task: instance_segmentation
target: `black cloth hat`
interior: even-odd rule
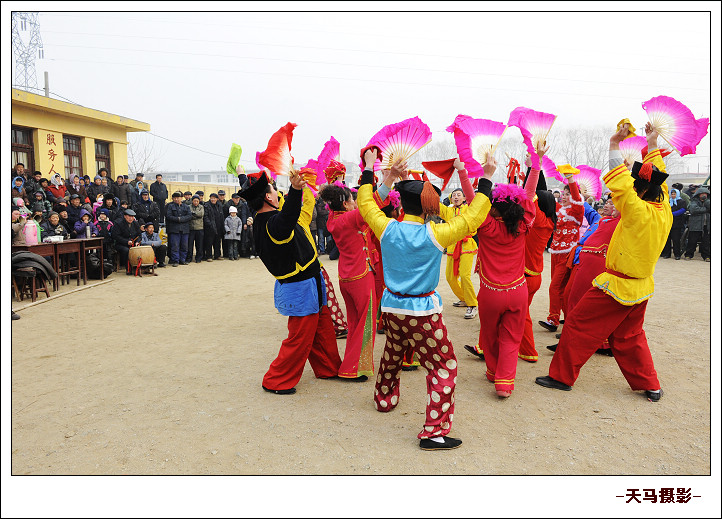
[[[218,195],[224,195],[226,194],[224,190],[220,189],[222,190],[218,190]]]
[[[124,212],[125,215],[132,216],[136,216],[136,212],[134,210],[130,209],[126,209]]]
[[[645,180],[651,184],[661,186],[669,175],[661,171],[651,163],[644,164],[639,162],[634,162],[632,169],[632,178]],[[645,173],[645,169],[650,169],[652,170]]]
[[[187,195],[192,195],[193,193],[189,191],[185,191],[182,196]]]
[[[149,191],[146,189],[142,189],[140,192],[141,195],[145,194],[149,194]]]
[[[200,200],[200,196],[196,194],[197,195],[194,195],[193,194],[192,199],[196,199]]]
[[[269,184],[268,176],[263,171],[258,173],[247,175],[247,179],[243,187],[239,193],[242,198],[249,202],[263,196],[266,192],[267,187]]]
[[[194,193],[197,195],[204,195],[204,192],[201,190],[199,190]]]
[[[218,198],[218,195],[215,193],[211,193],[209,196],[209,198]]]
[[[240,198],[241,196],[239,192],[235,192],[230,196],[233,198]]]
[[[144,177],[144,173],[139,172],[137,173],[136,174],[136,178],[139,177]]]
[[[76,198],[80,198],[78,194],[72,194],[70,197],[71,200]]]
[[[184,195],[179,191],[177,191],[172,194],[172,198],[181,197]]]
[[[441,190],[429,182],[417,180],[405,180],[397,183],[395,189],[399,192],[402,206],[405,212],[412,214],[420,214],[424,212],[428,212],[429,207],[422,207],[422,193],[426,184],[430,185],[436,193],[438,198],[441,194]],[[438,213],[438,200],[436,203]]]

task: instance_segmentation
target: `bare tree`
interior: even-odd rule
[[[128,165],[129,175],[133,176],[138,173],[142,173],[148,176],[148,174],[157,171],[160,162],[160,158],[163,154],[162,149],[156,149],[156,142],[155,138],[151,138],[145,133],[133,134],[129,135],[128,150]]]

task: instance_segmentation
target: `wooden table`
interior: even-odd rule
[[[28,251],[43,257],[51,257],[52,266],[56,273],[58,272],[58,257],[56,251],[55,243],[41,243],[33,245],[13,245],[10,252]],[[59,275],[53,279],[53,290],[57,292],[58,288]]]

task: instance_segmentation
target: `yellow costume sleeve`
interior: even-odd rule
[[[446,222],[452,219],[455,215],[455,209],[451,206],[447,206],[440,202],[439,207],[439,216]]]
[[[305,228],[309,228],[312,219],[315,200],[314,196],[312,192],[308,187],[304,187],[302,194],[302,206],[300,215],[298,221],[299,225]]]
[[[482,193],[477,193],[474,199],[465,212],[457,216],[452,217],[446,223],[436,224],[431,221],[431,228],[438,243],[445,248],[454,244],[466,236],[474,233],[486,218],[491,208],[491,203],[488,197]]]
[[[380,238],[388,224],[392,219],[387,217],[378,206],[373,196],[373,186],[370,184],[364,184],[359,188],[357,196],[357,204],[362,217],[367,223],[377,238]]]

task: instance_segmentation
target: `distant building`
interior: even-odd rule
[[[127,132],[151,131],[149,124],[124,117],[12,88],[12,139],[11,143],[13,168],[19,161],[25,165],[26,170],[41,172],[46,179],[57,173],[67,179],[71,174],[88,175],[93,178],[99,169],[105,167],[113,179],[120,174],[128,174],[127,145]]]

